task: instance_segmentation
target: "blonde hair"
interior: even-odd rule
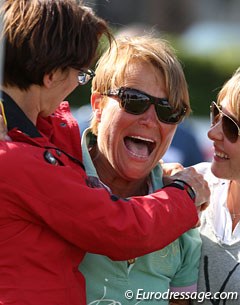
[[[239,123],[240,121],[240,66],[235,72],[231,78],[224,84],[218,95],[217,101],[219,105],[223,99],[227,98],[230,105],[230,107],[234,115],[235,115]]]
[[[92,93],[97,92],[101,94],[105,93],[110,89],[120,88],[124,83],[125,75],[128,65],[135,61],[148,63],[158,70],[164,77],[168,100],[175,110],[179,110],[184,105],[187,109],[187,116],[190,112],[190,106],[188,89],[182,67],[176,56],[174,51],[170,46],[168,42],[162,39],[152,37],[149,35],[144,36],[126,37],[117,38],[110,48],[107,50],[97,63],[96,75],[92,83]],[[97,128],[98,122],[94,116],[91,123],[92,132],[97,134]],[[101,107],[104,107],[107,98],[103,96]]]

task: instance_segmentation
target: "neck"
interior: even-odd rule
[[[148,177],[146,177],[139,179],[130,180],[126,177],[120,176],[115,170],[104,156],[98,150],[96,145],[90,152],[91,157],[99,177],[102,182],[108,186],[115,195],[125,198],[132,196],[140,196],[148,194],[148,186],[147,181]]]
[[[20,89],[16,87],[9,87],[2,86],[2,90],[9,95],[22,110],[29,119],[30,120],[31,120],[34,125],[36,125],[37,117],[38,117],[38,113],[37,109],[38,109],[37,103],[39,94],[33,90],[31,88],[25,91]]]
[[[230,183],[228,194],[228,196],[227,205],[232,218],[233,226],[233,230],[238,222],[239,222],[240,218],[240,199],[239,201],[240,195],[240,184],[238,181],[234,180],[233,179]]]

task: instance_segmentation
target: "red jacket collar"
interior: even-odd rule
[[[73,117],[70,112],[70,108],[68,102],[62,102],[56,111],[51,115],[45,118],[39,117],[37,121],[37,127],[32,123],[18,105],[14,102],[12,98],[4,92],[1,92],[5,115],[7,120],[8,134],[14,142],[24,142],[35,146],[46,147],[55,147],[66,152],[68,154],[81,161],[82,157],[80,135],[77,121]]]

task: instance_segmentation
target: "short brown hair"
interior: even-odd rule
[[[145,36],[125,37],[116,38],[115,42],[105,53],[100,59],[97,65],[96,75],[92,83],[92,92],[106,93],[110,89],[120,88],[124,82],[126,68],[133,61],[145,62],[153,66],[162,73],[164,78],[167,92],[167,96],[174,109],[181,109],[184,105],[187,109],[186,115],[188,115],[191,111],[189,99],[188,87],[182,67],[175,54],[174,49],[170,46],[168,42],[162,39],[153,37],[150,35],[143,35]],[[93,133],[97,134],[98,122],[94,116],[91,123],[91,128]],[[106,99],[103,95],[102,102],[102,107],[104,107]]]
[[[43,75],[59,68],[63,70],[69,67],[77,69],[89,66],[93,60],[95,55],[100,37],[104,34],[111,40],[111,35],[106,23],[103,19],[97,17],[91,9],[73,0],[5,0],[2,5],[1,12],[3,20],[3,38],[5,41],[5,60],[3,81],[4,85],[11,85],[19,87],[21,89],[28,89],[31,84],[43,85]]]

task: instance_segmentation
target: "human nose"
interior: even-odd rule
[[[208,138],[213,141],[215,140],[219,140],[219,141],[223,140],[224,136],[222,128],[222,117],[217,123],[211,126],[208,132]]]
[[[158,126],[159,120],[158,120],[154,105],[150,105],[150,106],[144,113],[140,115],[139,122],[141,125],[145,125],[151,127],[153,127]]]

